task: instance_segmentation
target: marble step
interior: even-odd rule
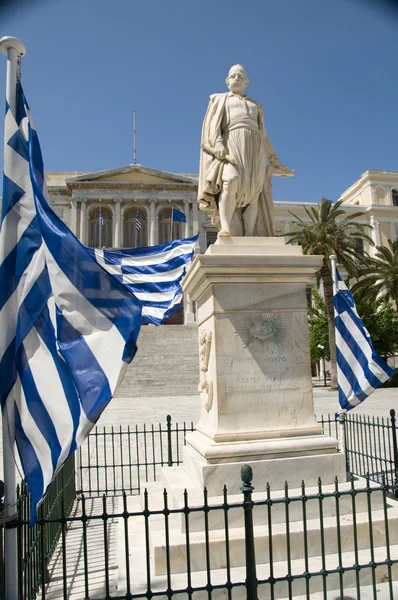
[[[184,506],[184,490],[188,491],[188,504],[190,508],[198,508],[203,507],[204,500],[203,495],[192,483],[181,467],[164,467],[162,471],[164,483],[158,482],[150,484],[148,491],[149,506],[150,510],[162,510],[164,505],[163,492],[165,486],[167,490],[169,506],[182,510]],[[243,526],[243,494],[228,494],[228,505],[238,504],[238,508],[228,508],[228,525],[230,529]],[[341,515],[352,514],[352,496],[343,494],[351,490],[351,483],[340,483],[339,490],[342,494],[339,499],[339,509]],[[225,529],[225,511],[220,508],[211,510],[208,514],[209,527],[212,531]],[[190,532],[200,532],[204,530],[204,512],[200,510],[189,513],[189,526]],[[369,488],[373,490],[371,494],[371,510],[381,510],[383,506],[383,495],[378,484],[369,481]],[[253,514],[253,521],[255,525],[268,525],[268,510],[266,504],[254,505]],[[274,503],[271,508],[272,524],[284,523],[286,518],[286,508],[284,503]],[[303,517],[303,501],[294,501],[289,503],[289,522],[302,521]],[[332,497],[325,497],[322,501],[322,508],[324,517],[332,517],[336,515],[336,499]],[[319,511],[320,507],[318,499],[306,500],[305,506],[307,519],[319,518]],[[355,504],[357,513],[368,512],[368,493],[361,492],[355,495]],[[208,497],[208,503],[210,507],[222,506],[225,500],[222,496]],[[270,494],[271,501],[279,500],[284,497],[284,490],[273,490]],[[365,489],[367,485],[366,480],[357,476],[354,483],[357,490]],[[264,501],[266,495],[262,492],[254,492],[252,496],[254,502]],[[288,491],[290,498],[302,497],[302,489],[292,489]],[[335,492],[335,485],[322,486],[322,493],[326,495]],[[313,496],[318,494],[318,488],[312,487],[306,487],[305,491],[307,496]],[[181,533],[185,532],[185,516],[179,515]]]
[[[169,534],[170,543],[169,552],[171,573],[182,573],[187,569],[186,558],[186,535],[178,530],[171,530]],[[191,569],[196,572],[206,569],[206,539],[203,532],[189,532]],[[165,530],[151,530],[151,551],[153,558],[155,575],[162,575],[166,573]],[[225,565],[226,555],[225,532],[221,530],[210,530],[209,535],[211,569],[220,569]],[[243,527],[237,527],[229,530],[229,548],[231,565],[235,567],[242,566],[245,560],[245,531]],[[273,560],[277,562],[286,560],[287,554],[286,523],[275,523],[272,528],[272,536]],[[304,543],[303,522],[297,521],[289,524],[290,555],[292,560],[299,559],[304,555]],[[307,521],[307,547],[309,556],[314,557],[321,554],[321,543],[320,520],[316,518]],[[269,545],[268,526],[255,526],[254,531],[257,562],[266,563],[269,559]],[[354,520],[352,515],[347,514],[340,517],[340,533],[343,553],[354,549]],[[338,540],[335,517],[323,518],[325,547],[329,554],[338,551]],[[383,510],[372,511],[373,546],[382,548],[385,544],[385,526]],[[369,545],[369,530],[368,513],[356,513],[355,526],[359,549],[366,549]],[[390,508],[388,517],[390,540],[390,544],[398,544],[398,505]]]
[[[357,599],[356,586],[356,570],[350,570],[343,574],[344,597],[339,594],[340,580],[338,573],[331,573],[326,578],[327,600]],[[134,549],[134,563],[130,561],[131,593],[145,593],[147,588],[145,557],[145,552],[139,553],[139,548]],[[386,564],[375,568],[375,578],[378,591],[377,600],[386,600],[390,598],[388,582],[389,573]],[[364,568],[359,571],[359,583],[361,591],[361,600],[374,600],[372,584],[372,568]],[[320,600],[324,598],[323,589],[323,579],[321,575],[311,577],[309,581],[311,600]],[[292,582],[292,592],[291,597],[295,600],[306,600],[306,583],[303,577]],[[221,585],[225,586],[227,579],[227,572],[225,568],[210,571],[210,581],[213,586]],[[176,590],[184,590],[187,586],[187,573],[173,574],[170,577],[171,589]],[[289,593],[287,580],[274,584],[274,600],[288,600]],[[167,589],[167,576],[155,576],[151,572],[151,592],[160,592]],[[208,575],[206,571],[191,572],[191,586],[196,587],[204,587],[208,582]],[[230,578],[231,582],[244,582],[246,577],[245,566],[230,568]],[[273,577],[278,578],[285,578],[289,568],[285,561],[273,563]],[[291,560],[290,571],[293,575],[300,575],[306,571],[304,559]],[[309,562],[309,572],[320,572],[323,566],[321,557],[310,557]],[[270,564],[257,564],[257,576],[259,580],[270,577]],[[336,569],[339,564],[338,554],[328,554],[325,558],[326,569]],[[341,563],[346,568],[352,567],[356,563],[355,554],[351,552],[344,552]],[[244,586],[235,586],[232,592],[232,600],[246,600],[246,590]],[[367,566],[371,559],[370,551],[366,549],[358,551],[358,564]],[[125,571],[119,567],[118,595],[126,594]],[[259,600],[270,598],[270,583],[259,584],[258,591]],[[228,598],[228,593],[225,589],[214,589],[211,594],[212,600],[223,600]],[[374,555],[375,562],[382,562],[386,560],[386,548],[375,548]],[[192,593],[192,600],[208,600],[208,591],[203,590]],[[392,545],[390,549],[391,560],[398,560],[398,545]],[[394,582],[398,579],[398,563],[391,566],[391,575]],[[186,592],[173,595],[173,599],[186,600],[187,596]],[[167,600],[167,594],[155,596],[161,600]],[[394,583],[394,590],[398,591],[398,586]]]

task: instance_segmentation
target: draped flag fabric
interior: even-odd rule
[[[16,116],[6,105],[3,209],[0,237],[0,399],[3,410],[15,415],[15,437],[31,499],[31,523],[35,522],[38,505],[46,493],[55,474],[92,428],[114,393],[136,351],[136,342],[140,328],[141,304],[128,289],[107,273],[55,214],[47,203],[42,159],[38,139],[22,89],[18,83]]]
[[[181,281],[192,259],[198,235],[190,238],[175,240],[167,244],[141,248],[116,250],[88,249],[102,266],[135,294],[142,304],[142,315],[141,324],[149,324],[161,325],[165,319],[181,308],[182,292]]]
[[[357,312],[353,298],[336,267],[333,279],[334,306],[335,320],[336,348],[339,402],[344,411],[350,410],[362,402],[378,387],[393,375],[394,370],[383,361],[374,350],[370,336]]]

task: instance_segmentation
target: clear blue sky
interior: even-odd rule
[[[398,170],[398,15],[376,3],[353,0],[253,0],[249,2],[230,0],[55,0],[40,2],[30,0],[28,9],[21,1],[4,5],[0,16],[1,34],[18,36],[27,46],[27,54],[23,61],[23,84],[39,134],[46,170],[92,171],[118,167],[133,162],[132,111],[137,112],[137,132],[138,162],[149,167],[176,172],[197,172],[201,124],[210,94],[226,90],[224,82],[230,65],[239,62],[245,66],[251,81],[247,93],[264,105],[266,127],[281,162],[296,170],[296,176],[288,180],[274,179],[274,197],[279,200],[318,201],[322,195],[334,199],[367,169]],[[6,59],[0,57],[0,96],[4,98]]]

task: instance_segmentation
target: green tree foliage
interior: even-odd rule
[[[353,287],[353,292],[359,292],[370,301],[375,302],[379,297],[387,304],[393,302],[398,309],[398,240],[394,240],[388,239],[388,246],[377,246],[377,250],[374,258],[368,257],[361,265],[360,272],[361,278]]]
[[[323,255],[323,261],[319,274],[322,281],[328,318],[328,324],[331,371],[331,389],[337,389],[337,377],[336,354],[334,324],[333,289],[329,256],[333,254],[337,256],[337,262],[345,268],[349,274],[355,275],[358,270],[358,264],[362,256],[361,247],[365,239],[372,245],[372,241],[366,232],[370,225],[357,222],[356,219],[363,216],[364,212],[348,213],[341,207],[342,201],[335,203],[323,197],[317,207],[304,207],[310,221],[305,221],[291,212],[295,218],[294,225],[294,230],[286,234],[289,243],[295,243],[301,245],[305,254],[316,255]]]
[[[317,291],[313,291],[312,300],[312,307],[309,308],[309,331],[310,345],[311,363],[313,364],[322,359],[322,353],[318,346],[319,343],[325,347],[324,351],[326,360],[330,360],[329,338],[328,329],[328,319],[327,315],[326,304],[322,296]]]
[[[398,354],[398,314],[395,308],[391,305],[386,305],[383,299],[371,300],[368,297],[366,287],[361,290],[357,290],[354,294],[354,297],[358,313],[363,321],[368,331],[373,343],[376,352],[385,360],[390,357]]]

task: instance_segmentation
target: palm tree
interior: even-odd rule
[[[302,246],[304,254],[317,255],[323,255],[323,264],[318,274],[323,284],[324,296],[327,308],[331,367],[331,389],[337,389],[337,378],[336,351],[334,323],[333,286],[329,256],[337,255],[337,262],[343,266],[352,277],[358,273],[358,265],[363,252],[363,240],[367,241],[372,245],[374,244],[366,232],[370,225],[356,222],[354,221],[366,213],[360,211],[349,214],[341,207],[342,200],[335,203],[323,197],[317,207],[304,207],[310,221],[305,221],[293,213],[296,227],[294,231],[285,234],[288,239],[288,243],[295,243]]]
[[[398,239],[394,240],[388,239],[388,246],[377,246],[376,249],[375,257],[367,259],[366,263],[361,266],[360,273],[361,278],[352,288],[353,291],[361,291],[364,298],[368,298],[371,302],[381,298],[387,304],[393,302],[398,309]]]

